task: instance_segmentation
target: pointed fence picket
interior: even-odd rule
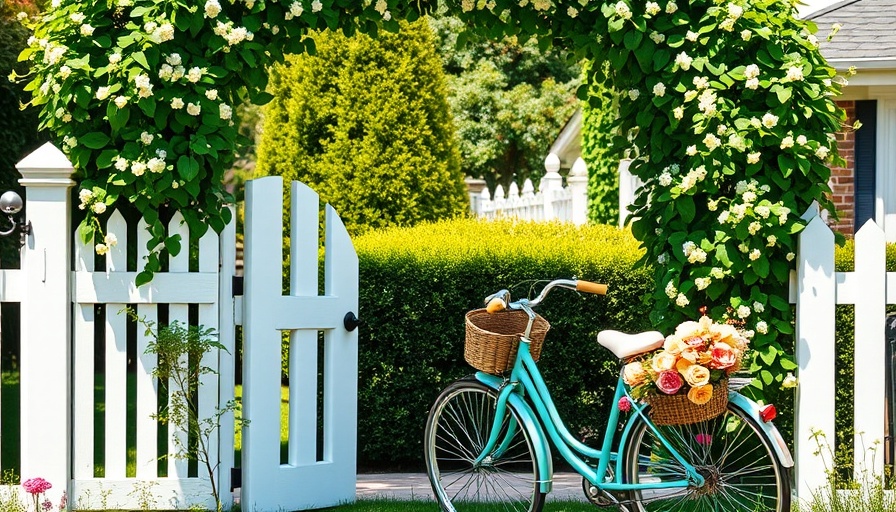
[[[886,400],[885,377],[887,369],[885,346],[886,305],[896,303],[896,272],[886,272],[886,239],[884,231],[874,221],[868,221],[855,235],[855,271],[836,273],[834,265],[834,235],[816,210],[807,214],[810,219],[799,239],[799,252],[796,276],[791,288],[791,302],[797,303],[796,328],[799,385],[796,396],[795,441],[796,482],[799,495],[807,499],[827,482],[826,467],[816,454],[819,447],[812,433],[821,431],[832,448],[835,435],[835,333],[836,305],[854,304],[855,330],[854,361],[855,368],[854,387],[854,467],[858,478],[864,470],[876,475],[884,475],[884,458],[880,452],[874,457],[867,457],[867,450],[884,443]]]
[[[558,156],[552,153],[545,160],[546,174],[542,177],[537,193],[531,180],[527,179],[524,183],[521,191],[515,182],[511,183],[506,193],[501,185],[497,185],[493,198],[487,188],[482,190],[480,196],[471,201],[476,215],[485,219],[506,218],[537,221],[549,221],[553,220],[583,224],[587,221],[587,168],[585,162],[580,157],[574,164],[567,179],[567,186],[563,187],[563,177],[559,174],[560,160]]]

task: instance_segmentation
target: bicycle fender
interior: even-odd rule
[[[514,393],[509,396],[508,401],[516,410],[519,414],[524,427],[528,432],[537,458],[538,472],[538,477],[541,492],[548,493],[552,490],[552,480],[553,476],[552,457],[549,444],[535,413],[529,405],[519,394]],[[476,372],[475,379],[498,392],[504,382],[503,378],[481,372]]]
[[[771,422],[765,422],[761,419],[760,414],[761,406],[745,396],[737,392],[729,392],[729,400],[740,408],[748,415],[755,420],[771,442],[779,461],[784,467],[791,468],[794,466],[794,461],[787,445],[775,425]]]

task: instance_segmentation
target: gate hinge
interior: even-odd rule
[[[240,296],[244,295],[244,276],[232,276],[232,296],[237,297],[235,296]]]

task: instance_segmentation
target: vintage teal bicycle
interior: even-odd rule
[[[443,510],[464,512],[494,510],[539,512],[552,486],[553,473],[551,444],[568,464],[583,477],[583,492],[593,504],[626,512],[726,511],[790,512],[790,471],[794,460],[774,424],[763,419],[760,406],[736,391],[749,380],[730,386],[727,409],[717,417],[682,425],[656,425],[651,419],[649,405],[632,399],[620,375],[602,443],[599,449],[585,445],[569,432],[559,415],[530,350],[530,338],[538,315],[533,311],[555,286],[604,295],[607,286],[580,280],[559,279],[549,282],[535,299],[511,301],[506,289],[486,298],[488,312],[524,312],[529,318],[508,372],[482,371],[453,383],[441,392],[428,414],[424,443],[426,468],[437,500]],[[652,350],[664,336],[655,331],[631,335],[603,330],[597,340],[622,360]],[[617,403],[626,396],[632,405],[626,421],[621,415]]]

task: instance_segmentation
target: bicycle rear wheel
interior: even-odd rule
[[[439,396],[430,411],[426,426],[424,445],[426,467],[435,495],[443,510],[463,512],[495,511],[540,512],[545,496],[539,489],[536,457],[528,431],[522,427],[517,411],[509,405],[500,427],[499,446],[507,448],[501,453],[494,452],[479,464],[475,462],[489,438],[495,418],[496,392],[475,380],[464,379],[451,384]]]
[[[685,510],[690,512],[711,511],[790,512],[790,488],[789,471],[780,464],[769,440],[756,422],[735,405],[729,403],[727,411],[716,418],[689,425],[657,426],[659,433],[687,460],[694,465],[707,482],[700,488],[661,489],[634,491],[632,510],[643,512]],[[672,458],[657,436],[640,417],[636,416],[630,420],[636,422],[624,449],[623,474],[628,483],[650,483],[685,479],[685,471],[679,462]]]

